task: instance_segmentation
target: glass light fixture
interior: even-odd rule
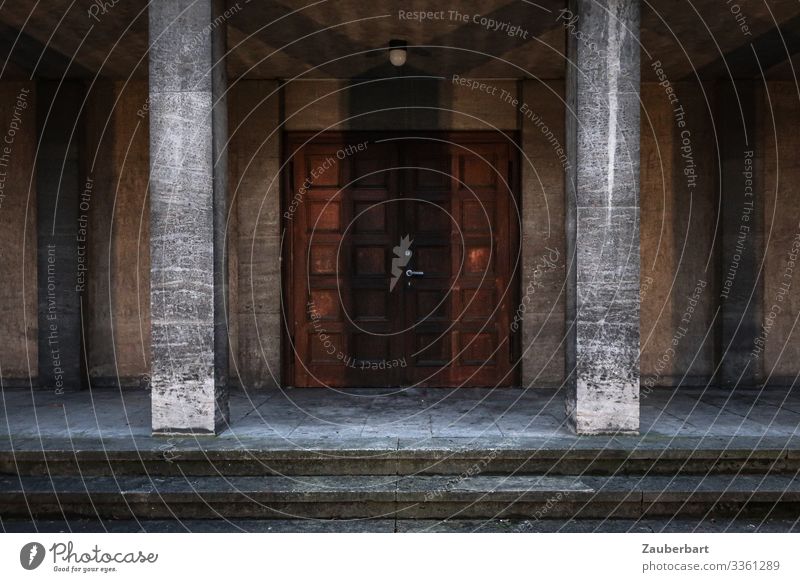
[[[406,62],[407,56],[407,45],[406,41],[393,39],[395,40],[390,40],[389,47],[389,59],[392,65],[399,67],[403,66]]]

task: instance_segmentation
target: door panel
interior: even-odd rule
[[[289,236],[288,255],[291,286],[285,290],[290,300],[290,383],[296,386],[480,386],[511,385],[514,381],[510,335],[510,308],[514,300],[511,251],[517,252],[516,232],[509,227],[509,213],[514,194],[507,137],[453,134],[449,140],[397,136],[369,141],[362,151],[348,146],[365,141],[363,134],[327,134],[305,144],[306,136],[290,136],[288,143],[293,168],[284,206],[295,209],[291,218],[285,221]]]

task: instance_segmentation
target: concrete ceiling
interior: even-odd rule
[[[391,38],[405,39],[410,46],[406,75],[467,76],[489,78],[563,78],[566,31],[557,13],[565,6],[564,0],[462,0],[445,9],[431,0],[228,0],[228,67],[231,77],[258,78],[338,78],[373,77],[397,74],[383,49]],[[721,0],[642,0],[642,78],[652,79],[648,63],[660,59],[671,79],[760,76],[761,69],[769,79],[793,79],[792,57],[800,54],[800,3],[796,0],[735,0],[750,34],[745,32],[725,1]],[[75,77],[145,78],[147,69],[147,0],[106,0],[107,11],[98,10],[98,0],[0,0],[0,56],[8,56],[2,76],[7,79],[35,75],[52,78],[61,77],[66,69]],[[519,27],[521,33],[514,37],[470,21],[473,14]],[[399,11],[444,11],[443,19],[420,22],[400,17]],[[449,9],[468,16],[467,23],[451,17]]]

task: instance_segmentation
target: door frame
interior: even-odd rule
[[[512,321],[521,297],[521,273],[523,266],[520,229],[523,214],[521,188],[521,151],[520,132],[508,130],[434,130],[416,131],[372,130],[318,131],[300,130],[283,132],[281,142],[280,209],[280,241],[282,248],[280,259],[281,266],[280,361],[281,386],[293,386],[295,361],[292,349],[291,323],[286,321],[286,315],[294,306],[295,292],[293,285],[295,272],[294,257],[294,238],[290,230],[296,222],[284,216],[294,195],[293,183],[294,163],[290,157],[301,146],[311,143],[353,143],[380,139],[410,137],[447,139],[458,144],[507,142],[510,147],[508,175],[514,204],[509,204],[509,247],[512,251],[509,256],[510,300],[510,314]],[[517,331],[509,330],[509,351],[512,361],[510,382],[505,383],[516,387],[521,385],[521,338],[522,330],[521,325]],[[515,269],[513,249],[517,249],[519,259]],[[519,221],[514,211],[515,207],[519,209]]]

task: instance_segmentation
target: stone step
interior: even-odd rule
[[[794,476],[729,475],[693,476],[479,476],[467,477],[429,476],[403,477],[381,476],[233,477],[152,477],[54,476],[50,477],[0,476],[0,517],[68,518],[77,517],[132,519],[191,518],[254,518],[263,519],[448,518],[631,518],[665,516],[739,516],[800,517],[800,480]]]
[[[800,471],[800,450],[783,448],[709,447],[677,446],[673,448],[653,448],[528,446],[471,449],[457,444],[437,443],[435,447],[415,448],[356,447],[323,448],[318,445],[308,448],[281,447],[265,448],[202,448],[194,443],[185,447],[170,445],[154,445],[137,449],[102,448],[96,445],[83,447],[42,450],[28,447],[0,450],[0,474],[124,476],[148,475],[239,476],[283,475],[332,476],[361,475],[450,475],[473,474],[593,475],[648,474],[652,475],[759,474],[765,473],[794,475]]]
[[[474,519],[326,519],[103,519],[82,517],[45,519],[2,519],[4,533],[42,534],[47,533],[137,533],[141,532],[160,533],[244,533],[488,533],[758,533],[800,533],[800,523],[790,518],[747,518],[732,516],[724,518],[700,516],[696,517],[617,519],[500,519],[494,520]]]

